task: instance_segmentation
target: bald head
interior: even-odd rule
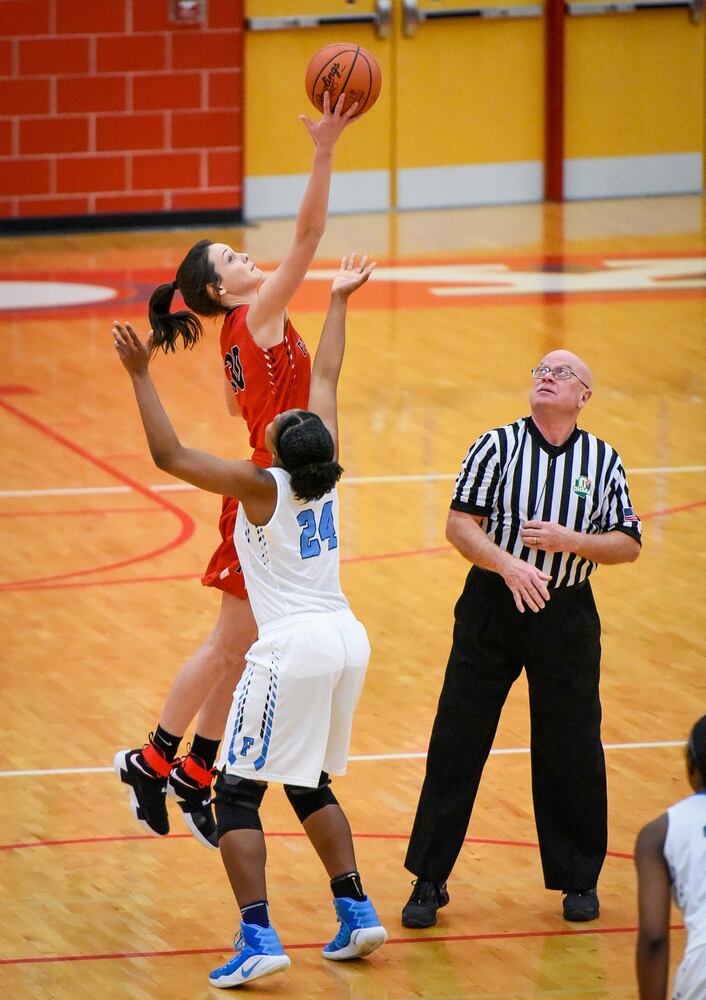
[[[588,388],[592,389],[592,374],[590,369],[586,363],[577,355],[567,350],[559,349],[551,352],[544,356],[540,362],[540,366],[545,365],[551,368],[555,368],[561,365],[568,365]]]
[[[592,396],[592,376],[589,367],[575,353],[562,349],[547,352],[533,371],[534,377],[529,396],[532,417],[545,438],[553,444],[559,444],[566,440],[575,427],[580,413]]]

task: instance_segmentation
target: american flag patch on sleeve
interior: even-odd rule
[[[632,507],[623,507],[623,521],[634,523],[639,522],[639,518]]]

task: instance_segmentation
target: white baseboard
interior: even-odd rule
[[[400,169],[397,178],[398,208],[403,210],[446,208],[541,202],[544,196],[544,170],[541,161],[516,162]],[[700,152],[643,156],[605,157],[566,159],[564,167],[564,196],[567,201],[598,198],[699,193],[703,185],[703,158]],[[329,207],[330,214],[388,211],[391,207],[390,176],[387,170],[335,172],[332,179]],[[244,213],[247,220],[295,216],[308,179],[307,173],[244,178]]]
[[[700,153],[675,154],[566,159],[564,166],[564,197],[568,200],[629,196],[679,194],[697,193],[703,189],[703,159]]]
[[[276,176],[246,177],[244,183],[244,214],[247,219],[289,217],[296,215],[303,194],[308,180],[308,173]],[[329,207],[330,214],[385,211],[390,208],[390,187],[389,170],[355,171],[335,172],[332,177]]]
[[[398,172],[398,204],[400,209],[441,208],[494,204],[504,204],[541,201],[543,197],[543,164],[539,161],[522,161],[518,162],[481,164],[425,168],[403,169]]]

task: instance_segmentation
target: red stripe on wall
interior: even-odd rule
[[[547,0],[545,8],[545,183],[544,198],[549,201],[563,201],[564,122],[564,61],[565,57],[564,0]]]

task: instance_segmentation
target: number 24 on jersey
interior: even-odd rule
[[[321,542],[327,541],[329,550],[337,548],[338,544],[332,508],[333,503],[330,499],[323,506],[317,527],[314,511],[310,508],[303,511],[298,515],[297,520],[302,529],[300,537],[300,552],[303,559],[313,558],[321,554]]]

